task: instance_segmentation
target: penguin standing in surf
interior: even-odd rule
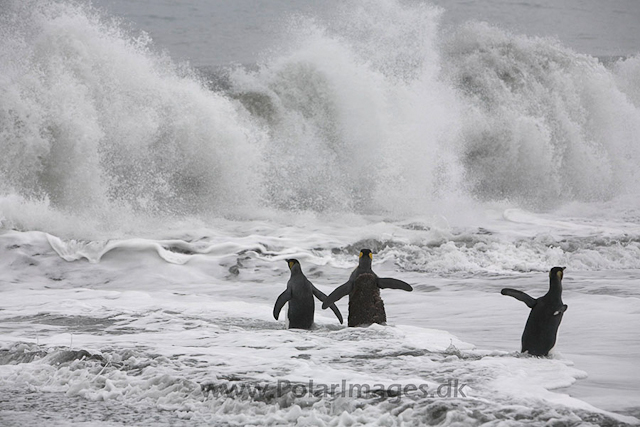
[[[361,249],[359,256],[359,264],[352,272],[348,281],[334,290],[323,303],[322,309],[325,309],[343,297],[349,294],[349,304],[348,327],[376,323],[386,323],[386,315],[383,302],[380,296],[379,289],[400,289],[411,292],[413,288],[405,282],[394,278],[379,278],[373,271],[371,267],[372,261],[372,252],[368,249]]]
[[[501,289],[501,294],[513,297],[525,303],[531,310],[522,337],[522,353],[527,352],[532,355],[537,356],[547,356],[550,350],[555,346],[558,329],[564,313],[568,307],[562,300],[561,296],[562,292],[562,284],[563,272],[566,267],[553,267],[550,271],[549,275],[550,279],[550,287],[548,292],[543,296],[536,299],[521,291],[508,288]]]
[[[319,290],[306,278],[301,269],[299,261],[295,259],[288,259],[287,262],[291,272],[290,278],[287,284],[287,289],[278,297],[274,306],[273,315],[276,320],[278,320],[279,314],[285,303],[289,302],[288,311],[289,328],[304,329],[310,329],[314,322],[314,311],[315,309],[314,296],[324,302],[327,296]],[[339,310],[334,303],[329,305],[342,325],[343,318]]]

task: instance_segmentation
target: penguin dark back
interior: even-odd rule
[[[314,313],[315,309],[314,296],[321,301],[325,301],[327,296],[315,287],[306,277],[303,273],[299,261],[295,259],[286,259],[291,273],[286,289],[277,299],[274,306],[273,313],[274,318],[278,320],[279,314],[285,303],[289,302],[287,315],[289,323],[289,328],[310,329],[314,323]],[[335,304],[331,304],[330,307],[342,325],[343,321],[342,315]]]
[[[368,325],[375,323],[382,324],[386,324],[386,313],[384,307],[384,303],[380,296],[380,291],[374,274],[364,273],[355,280],[354,287],[349,299],[348,327]]]
[[[355,326],[364,324],[379,323],[386,323],[386,315],[379,289],[400,289],[411,292],[413,288],[407,283],[401,280],[392,278],[380,278],[373,271],[371,267],[373,255],[370,249],[362,249],[359,254],[359,260],[358,265],[352,272],[347,282],[335,289],[327,298],[324,302],[322,308],[326,308],[331,304],[349,294],[349,326]],[[359,282],[358,288],[356,291],[356,283],[361,276],[367,276]]]

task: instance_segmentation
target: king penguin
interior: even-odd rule
[[[562,283],[563,273],[566,267],[553,267],[550,271],[549,275],[550,279],[550,287],[548,292],[543,296],[536,299],[521,291],[508,288],[501,289],[501,294],[513,297],[525,303],[531,310],[522,337],[522,353],[527,352],[532,355],[539,356],[547,356],[549,352],[555,346],[558,329],[564,313],[568,307],[562,300],[561,296],[562,292]]]
[[[314,321],[314,296],[324,302],[327,296],[315,287],[306,277],[302,271],[299,261],[295,259],[288,259],[287,261],[291,274],[290,278],[287,284],[287,289],[278,297],[274,306],[273,315],[276,320],[278,320],[279,314],[285,303],[289,302],[288,311],[289,328],[306,329],[310,329]],[[343,318],[339,310],[333,303],[329,305],[342,325]]]
[[[368,249],[362,249],[359,254],[359,264],[352,272],[348,281],[334,290],[323,303],[322,309],[325,309],[343,297],[349,294],[349,309],[348,326],[376,323],[384,323],[386,319],[383,302],[379,293],[379,289],[400,289],[411,292],[413,288],[405,282],[394,278],[381,278],[376,275],[371,268],[372,260],[372,252]]]

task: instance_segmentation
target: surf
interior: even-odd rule
[[[344,6],[336,21],[324,22],[307,17],[293,17],[287,29],[290,40],[253,67],[230,66],[213,74],[174,62],[156,48],[146,34],[133,31],[89,5],[66,2],[10,1],[2,16],[0,133],[3,155],[0,164],[0,203],[4,228],[37,229],[75,237],[100,229],[115,235],[135,235],[151,223],[160,228],[180,218],[194,224],[214,218],[265,218],[273,212],[339,212],[366,215],[382,213],[400,219],[419,214],[448,216],[462,205],[503,202],[534,211],[545,211],[572,202],[592,203],[633,196],[637,187],[639,113],[636,83],[640,69],[635,58],[622,59],[607,68],[595,58],[576,53],[553,40],[515,35],[479,22],[441,30],[441,10],[425,4],[407,5],[389,0],[382,2],[354,2]],[[223,87],[208,84],[215,78],[225,80]],[[70,224],[87,223],[80,231]]]

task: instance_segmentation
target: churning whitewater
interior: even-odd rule
[[[239,425],[248,424],[517,425],[525,420],[532,425],[620,425],[640,423],[638,402],[640,226],[640,57],[629,57],[606,63],[568,48],[556,40],[513,34],[485,23],[471,22],[447,29],[441,25],[443,10],[421,2],[356,0],[343,3],[330,20],[300,15],[288,17],[281,43],[255,64],[202,69],[175,62],[146,35],[94,6],[70,0],[1,0],[0,15],[0,424],[25,425],[48,420],[54,425]],[[327,296],[349,276],[362,249],[372,249],[376,274],[413,284],[413,293],[381,289],[388,324],[353,329],[339,324],[333,313],[316,305],[314,329],[290,331],[272,317],[273,305],[290,277],[286,259],[298,259],[307,278]],[[519,289],[536,298],[546,293],[550,268],[564,265],[563,300],[568,305],[551,358],[535,358],[518,353],[527,312],[499,294],[504,287]],[[347,297],[336,304],[346,317]]]

